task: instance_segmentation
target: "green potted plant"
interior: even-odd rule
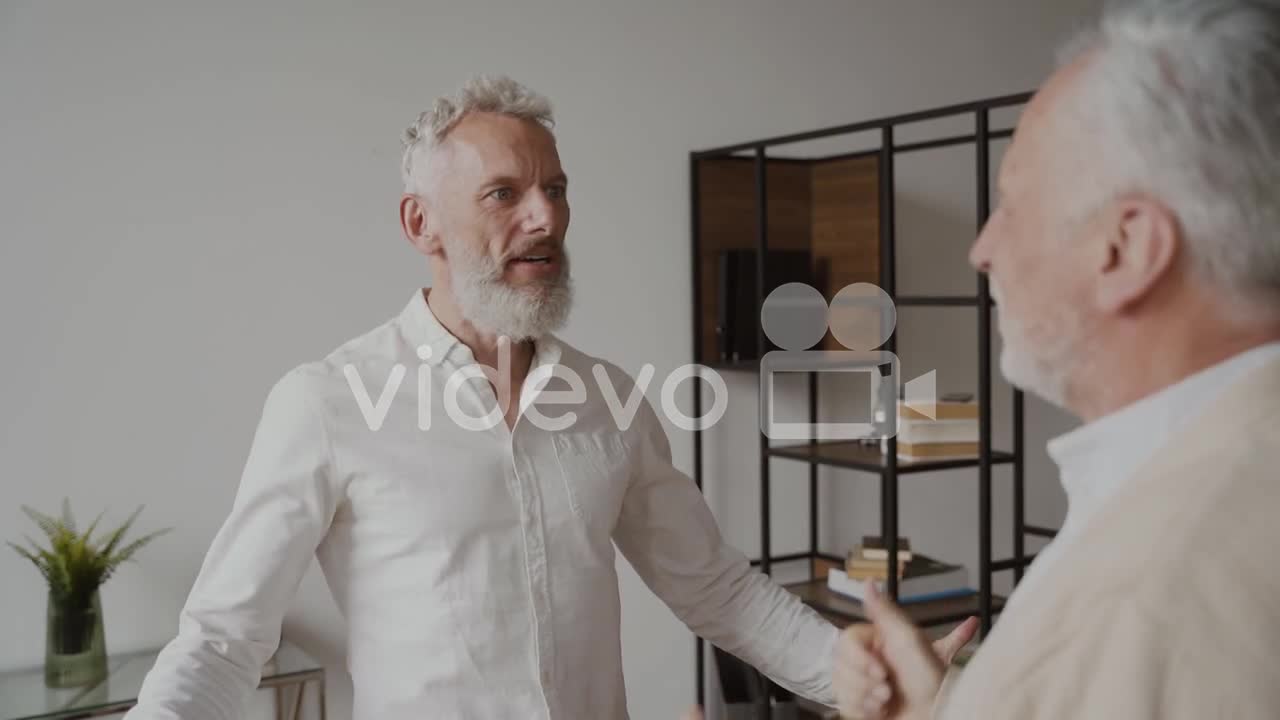
[[[141,548],[170,529],[159,530],[123,545],[125,537],[143,508],[138,508],[124,524],[94,540],[92,536],[101,518],[101,513],[84,533],[79,533],[68,501],[64,499],[61,518],[51,517],[23,505],[22,511],[35,522],[48,538],[48,547],[42,547],[28,536],[29,548],[11,542],[7,543],[38,568],[48,585],[45,679],[48,687],[72,687],[96,683],[104,678],[107,670],[103,620],[99,589],[120,565],[132,558]]]

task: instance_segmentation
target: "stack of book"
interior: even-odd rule
[[[920,411],[899,403],[899,424],[897,436],[897,453],[900,460],[944,459],[976,457],[979,452],[979,405],[975,402],[937,402],[935,412],[936,418],[931,418]]]
[[[912,558],[909,539],[899,537],[897,556],[897,562],[890,564],[888,550],[881,538],[868,536],[862,539],[862,543],[848,553],[844,569],[847,577],[856,581],[867,580],[888,580],[891,564],[897,577],[902,578],[906,565]]]
[[[970,587],[967,569],[963,566],[947,564],[912,551],[906,538],[899,539],[898,562],[893,564],[898,580],[898,603],[906,604],[973,594],[975,590]],[[850,552],[844,568],[831,568],[827,574],[828,589],[835,593],[861,601],[865,595],[865,583],[869,580],[882,592],[886,591],[891,564],[883,544],[878,538],[863,538],[863,543]]]

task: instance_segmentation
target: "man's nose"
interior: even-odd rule
[[[555,207],[553,202],[543,190],[527,194],[522,230],[528,234],[551,234],[555,217]]]
[[[988,220],[971,246],[968,258],[970,263],[978,272],[985,273],[989,271],[990,265],[990,260],[988,248],[991,243],[992,231],[992,223]]]

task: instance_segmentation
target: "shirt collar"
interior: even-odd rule
[[[427,303],[427,288],[417,288],[398,317],[405,336],[413,346],[420,359],[433,366],[438,366],[452,354],[458,354],[461,364],[474,362],[474,357],[469,348],[439,322]],[[534,355],[531,365],[531,370],[541,365],[559,363],[563,353],[562,344],[553,335],[549,334],[535,341]]]
[[[417,288],[400,314],[400,322],[405,336],[413,346],[420,359],[433,366],[439,365],[456,346],[460,346],[461,342],[440,323],[428,306],[425,288]]]
[[[1202,411],[1229,385],[1250,371],[1280,357],[1280,341],[1254,348],[1194,374],[1177,383],[1119,410],[1049,441],[1047,451],[1060,470],[1062,483],[1071,505],[1095,502],[1121,485],[1170,441],[1173,434]]]

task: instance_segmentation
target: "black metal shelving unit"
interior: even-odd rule
[[[976,296],[899,296],[896,291],[894,157],[904,153],[968,144],[976,146],[976,209],[979,230],[989,216],[990,142],[1012,136],[1012,130],[990,128],[992,110],[1026,104],[1032,93],[1021,93],[806,132],[736,144],[690,153],[694,362],[718,371],[758,372],[759,360],[720,364],[703,357],[703,295],[700,252],[699,161],[752,153],[754,164],[756,258],[765,258],[769,246],[767,176],[770,147],[879,130],[880,147],[856,154],[879,157],[879,283],[898,307],[970,307],[975,309],[978,350],[979,455],[971,459],[899,461],[896,438],[888,441],[887,452],[855,441],[772,445],[762,432],[759,437],[761,550],[756,564],[767,575],[777,562],[808,560],[811,580],[786,586],[806,603],[837,622],[862,621],[861,604],[829,592],[824,581],[814,578],[815,560],[843,562],[843,558],[821,552],[818,540],[818,467],[823,465],[872,473],[880,476],[881,532],[889,546],[890,558],[896,554],[898,533],[898,484],[900,476],[961,468],[977,468],[979,504],[979,586],[977,595],[905,606],[920,626],[945,624],[978,614],[984,636],[1005,601],[992,592],[992,574],[1011,570],[1016,585],[1033,556],[1027,555],[1024,541],[1027,536],[1053,537],[1054,530],[1025,524],[1023,394],[1013,389],[1013,434],[1011,450],[993,450],[991,434],[991,298],[985,275],[978,275]],[[810,532],[808,552],[776,556],[771,553],[770,464],[773,459],[809,463]],[[993,559],[991,539],[991,471],[996,464],[1013,466],[1013,555],[1008,559]],[[965,116],[973,118],[973,134],[948,136],[921,142],[895,143],[895,129],[905,124]],[[696,640],[697,703],[706,703],[704,641]],[[819,381],[817,373],[808,373],[808,421],[817,423]],[[703,481],[702,430],[694,432],[695,481],[701,489]],[[762,307],[765,293],[764,262],[756,262],[756,317]],[[694,382],[693,416],[702,415],[702,388]],[[764,332],[757,326],[757,348],[762,358],[766,349]],[[898,597],[897,577],[891,574],[887,583],[890,597]],[[768,692],[762,700],[762,715],[769,716]],[[884,347],[896,351],[896,331]]]

